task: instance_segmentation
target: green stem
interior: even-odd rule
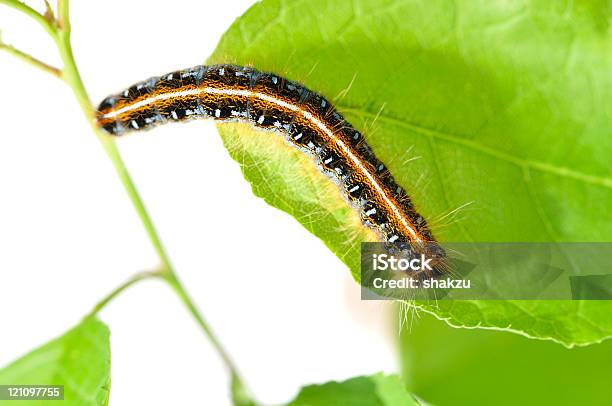
[[[0,50],[3,50],[14,56],[35,67],[53,75],[61,79],[62,74],[61,70],[42,61],[8,44],[4,43],[0,39]]]
[[[248,399],[246,392],[235,365],[198,310],[175,273],[169,258],[133,181],[129,174],[114,140],[99,129],[95,122],[95,112],[85,88],[74,58],[71,43],[71,28],[69,16],[69,0],[58,0],[58,19],[52,22],[28,6],[16,0],[0,0],[0,2],[8,5],[23,12],[33,18],[47,30],[55,42],[64,65],[60,76],[71,88],[92,129],[101,143],[133,205],[161,262],[161,269],[157,272],[142,273],[136,275],[112,292],[95,307],[92,314],[96,313],[105,305],[117,295],[133,284],[143,279],[155,276],[162,277],[174,290],[200,327],[222,359],[231,374],[233,392],[236,400],[236,392],[241,400]]]
[[[35,10],[29,6],[22,2],[17,0],[0,0],[0,4],[4,4],[17,10],[28,16],[42,26],[48,33],[52,38],[55,38],[57,34],[57,30],[52,21],[46,18]]]
[[[96,315],[103,308],[117,296],[125,290],[131,286],[142,280],[160,277],[160,271],[145,271],[136,274],[122,284],[116,288],[100,301],[98,302],[92,310],[86,317],[91,317]]]
[[[114,140],[99,129],[95,123],[95,113],[77,67],[72,50],[70,38],[70,29],[66,14],[62,14],[60,8],[60,17],[64,23],[64,27],[57,36],[56,43],[62,60],[64,64],[63,71],[63,79],[71,88],[92,129],[98,138],[111,162],[139,217],[152,244],[159,257],[162,264],[162,272],[173,273],[172,265],[164,248],[149,214],[126,167]]]
[[[238,370],[233,361],[207,323],[196,307],[186,291],[174,273],[168,273],[163,276],[169,285],[174,289],[176,293],[186,306],[188,310],[196,321],[211,343],[231,373],[232,383],[232,388],[239,388],[239,392],[246,392],[245,387],[241,380]],[[235,394],[237,389],[232,389]]]
[[[113,139],[101,131],[95,124],[95,114],[76,64],[72,50],[70,38],[70,28],[68,14],[68,0],[60,2],[59,17],[64,25],[57,38],[57,44],[64,66],[64,80],[70,85],[93,130],[102,144],[143,224],[148,236],[162,263],[160,274],[173,288],[213,345],[230,371],[234,378],[238,377],[237,369],[231,359],[218,340],[198,310],[175,273],[169,258],[134,183],[129,174],[118,149]]]

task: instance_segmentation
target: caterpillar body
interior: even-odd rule
[[[290,144],[312,155],[323,172],[337,180],[347,200],[359,211],[364,224],[378,231],[389,252],[410,256],[425,254],[432,258],[433,269],[432,276],[443,273],[446,268],[446,254],[436,241],[425,220],[416,210],[404,189],[397,184],[387,168],[375,155],[362,134],[349,124],[327,99],[297,83],[271,73],[259,72],[253,68],[224,64],[211,66],[198,66],[148,79],[102,101],[96,115],[97,124],[110,135],[119,136],[132,131],[141,131],[161,124],[199,118],[204,118],[222,121],[240,121],[250,123],[256,128],[281,132]]]

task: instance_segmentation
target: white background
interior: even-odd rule
[[[388,304],[359,301],[359,290],[345,266],[295,220],[253,196],[236,163],[229,158],[212,123],[201,121],[166,127],[120,141],[120,149],[150,211],[179,274],[198,305],[238,365],[253,393],[264,403],[278,403],[291,399],[302,385],[396,369],[393,320]],[[0,366],[72,327],[98,300],[136,271],[156,267],[156,256],[110,164],[87,125],[67,85],[7,55],[0,52]],[[72,1],[73,47],[86,85],[94,102],[143,78],[203,63],[229,25],[251,5],[251,1],[208,2],[199,0],[168,2],[106,0],[102,2]],[[228,376],[216,353],[173,293],[163,283],[151,280],[128,290],[100,314],[111,330],[112,370],[111,405],[228,404]],[[0,20],[4,40],[55,64],[60,64],[51,42],[36,23],[2,6]],[[238,229],[242,240],[236,245],[233,236]],[[262,253],[277,253],[274,259],[265,258]]]

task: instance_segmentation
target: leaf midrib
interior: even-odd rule
[[[339,105],[341,111],[389,122],[408,129],[420,134],[443,140],[492,156],[496,158],[516,165],[522,168],[528,168],[572,179],[602,187],[612,189],[612,178],[606,178],[588,174],[565,167],[558,166],[543,162],[524,159],[481,144],[473,141],[460,138],[452,134],[443,132],[407,122],[384,113],[372,113],[362,108]]]

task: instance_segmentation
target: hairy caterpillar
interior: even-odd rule
[[[348,201],[359,211],[364,224],[378,230],[389,251],[406,255],[426,254],[433,259],[433,274],[440,274],[446,269],[445,252],[436,242],[425,220],[416,210],[403,188],[396,183],[386,167],[374,154],[361,133],[352,127],[324,97],[307,89],[300,84],[270,73],[260,72],[252,68],[224,64],[211,66],[199,66],[152,78],[132,86],[120,93],[106,98],[98,107],[97,124],[111,135],[118,136],[131,131],[141,131],[167,122],[182,121],[195,118],[209,118],[222,121],[245,121],[260,129],[274,130],[285,134],[289,143],[314,157],[321,170],[339,182]]]

